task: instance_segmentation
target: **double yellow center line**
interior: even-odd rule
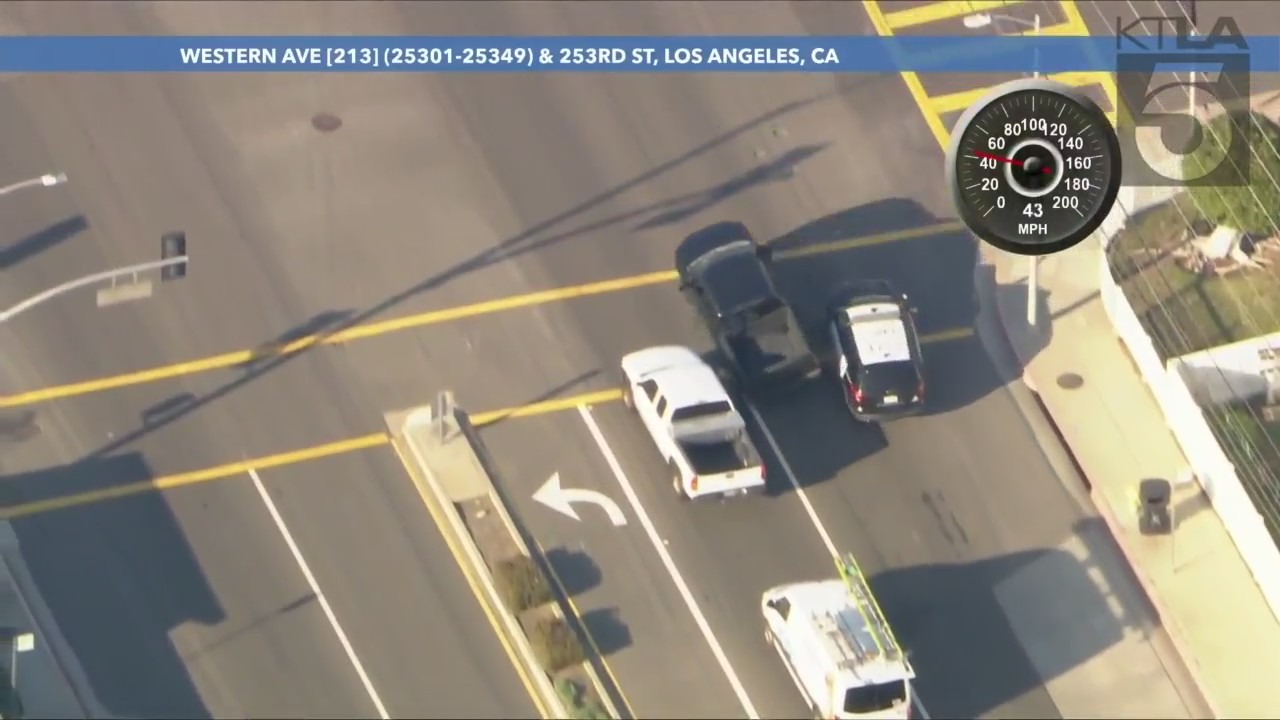
[[[188,361],[107,377],[27,391],[0,398],[0,410],[118,389],[244,365],[267,358],[288,356],[319,346],[340,345],[377,336],[517,309],[623,291],[676,281],[676,272],[660,271],[505,297],[477,303],[358,325],[328,333],[312,334],[266,350],[240,350]],[[961,230],[964,226],[955,220],[925,226],[830,242],[778,252],[777,259],[785,260],[938,235]]]

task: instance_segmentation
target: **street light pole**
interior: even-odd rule
[[[1197,117],[1197,109],[1196,104],[1197,88],[1195,83],[1196,79],[1196,71],[1193,66],[1189,71],[1188,96],[1188,102],[1189,114],[1193,119]],[[1195,27],[1190,27],[1189,33],[1192,37],[1197,34]]]
[[[963,24],[968,28],[975,29],[992,25],[997,19],[1026,27],[1030,26],[1033,38],[1041,37],[1041,17],[1037,12],[1031,22],[1024,19],[1002,14],[980,13],[964,17]],[[1038,290],[1038,256],[1033,255],[1029,257],[1027,284],[1027,302],[1026,315],[1028,325],[1033,327],[1037,324],[1038,306],[1037,300]],[[1034,48],[1032,77],[1040,78],[1039,66],[1040,62],[1039,45]]]
[[[33,187],[50,187],[66,183],[68,178],[65,174],[59,173],[57,174],[47,174],[17,182],[11,184],[0,188],[0,196],[7,195],[25,189]]]
[[[135,276],[141,273],[176,266],[184,266],[188,261],[187,255],[183,255],[114,269],[84,276],[61,284],[30,297],[5,310],[0,311],[0,325],[20,314],[56,297],[85,286],[129,276]],[[140,297],[127,297],[126,299],[140,299]]]
[[[1038,256],[1030,255],[1028,262],[1027,293],[1027,324],[1032,327],[1037,325],[1038,305],[1037,299],[1038,291]],[[1041,27],[1041,18],[1038,13],[1034,15],[1033,28],[1033,38],[1039,38]],[[1033,77],[1039,78],[1039,50],[1038,45],[1035,50],[1035,63]]]

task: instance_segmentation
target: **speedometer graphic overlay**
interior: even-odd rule
[[[1024,255],[1043,255],[1062,251],[1083,241],[1102,223],[1114,204],[1120,184],[1121,162],[1118,138],[1105,113],[1092,100],[1067,85],[1041,79],[1023,79],[1000,85],[968,109],[958,121],[947,159],[947,174],[961,218],[978,237],[1001,250]]]

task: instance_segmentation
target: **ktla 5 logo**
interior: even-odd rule
[[[1122,109],[1117,115],[1117,130],[1125,163],[1125,184],[1142,187],[1203,186],[1227,186],[1247,184],[1252,130],[1251,124],[1228,124],[1211,131],[1193,112],[1191,106],[1217,105],[1229,109],[1247,108],[1249,96],[1249,57],[1245,41],[1229,17],[1220,20],[1211,36],[1196,40],[1192,50],[1180,52],[1138,52],[1117,54],[1117,90]],[[1185,156],[1203,148],[1199,173],[1189,177],[1183,167]],[[1205,50],[1222,45],[1230,46],[1234,51]]]

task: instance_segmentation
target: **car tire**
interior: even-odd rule
[[[681,475],[674,463],[670,463],[669,468],[672,479],[672,487],[677,496],[683,499],[688,499],[688,496],[684,490]]]
[[[630,410],[634,410],[634,399],[632,394],[632,390],[630,386],[625,386],[622,391],[622,400],[626,408]]]

